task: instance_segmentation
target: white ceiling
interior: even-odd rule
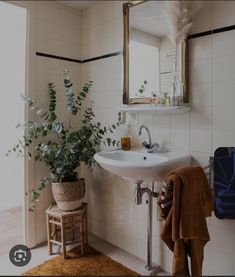
[[[165,5],[165,1],[150,1],[144,3],[140,5],[135,6],[130,9],[130,28],[133,28],[140,31],[159,37],[165,37],[168,32],[168,28],[165,17],[164,12]]]
[[[159,1],[147,1],[140,5],[135,6],[130,9],[130,21],[129,23],[131,28],[159,37],[165,37],[168,32],[168,26],[165,14],[166,4],[168,2],[164,1],[157,0]],[[205,3],[201,1],[185,1],[186,8],[193,11],[198,5],[198,8],[204,8]]]
[[[98,2],[96,1],[92,1],[86,0],[88,1],[81,1],[79,0],[75,1],[71,1],[68,0],[64,1],[56,1],[64,5],[66,5],[80,10],[90,6],[96,3]]]

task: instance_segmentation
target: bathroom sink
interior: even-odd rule
[[[159,181],[164,179],[168,172],[182,166],[190,165],[191,161],[191,156],[188,154],[184,154],[175,152],[153,153],[148,153],[140,151],[132,151],[114,150],[112,151],[105,151],[99,152],[94,155],[94,159],[105,169],[111,173],[115,174],[125,179],[128,179],[133,181],[146,180],[157,180]]]

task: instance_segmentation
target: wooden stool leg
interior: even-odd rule
[[[53,224],[53,239],[57,241],[59,241],[58,234],[58,229],[56,224]],[[55,245],[56,247],[56,252],[60,252],[61,246],[59,245]],[[55,217],[51,218],[54,220],[52,221],[57,221]]]
[[[54,224],[54,231],[53,229],[54,233],[54,237],[56,241],[58,241],[57,230],[57,226],[58,225]],[[55,220],[55,219],[54,218],[54,220]]]
[[[84,222],[83,217],[79,224],[80,228],[79,226],[80,231],[81,245],[81,253],[83,256],[84,252]]]
[[[87,246],[88,242],[88,222],[87,215],[87,211],[86,209],[84,218],[85,226],[85,231],[84,229],[85,235],[84,233],[85,239],[85,243]]]
[[[75,236],[74,227],[74,219],[75,218],[71,217],[71,227],[72,237],[72,241],[75,240]]]
[[[52,255],[52,250],[51,235],[51,225],[49,221],[50,221],[50,217],[51,216],[47,215],[47,232],[48,248],[48,254],[51,255]]]
[[[61,235],[62,249],[64,257],[65,260],[67,258],[66,254],[66,250],[65,235],[65,224],[63,218],[61,218]]]

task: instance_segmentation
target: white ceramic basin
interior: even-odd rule
[[[97,162],[105,169],[111,173],[115,174],[121,177],[126,179],[130,179],[135,181],[140,180],[163,180],[168,173],[170,171],[182,166],[190,165],[191,161],[191,155],[174,152],[154,153],[148,153],[141,151],[131,151],[115,150],[113,151],[105,151],[96,153],[94,157]]]

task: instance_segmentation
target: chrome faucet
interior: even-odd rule
[[[160,147],[158,143],[154,143],[152,144],[151,134],[150,131],[147,126],[143,125],[141,125],[139,131],[139,135],[143,134],[142,133],[142,129],[145,129],[147,133],[149,142],[148,144],[145,140],[142,144],[149,154],[150,153],[156,153],[159,149]]]

